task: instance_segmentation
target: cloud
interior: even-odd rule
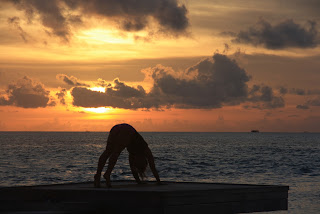
[[[248,99],[249,102],[253,103],[252,108],[267,109],[280,108],[285,106],[285,103],[284,99],[280,94],[279,96],[275,95],[274,91],[273,90],[270,86],[262,85],[253,85],[249,92]]]
[[[187,10],[185,5],[179,5],[177,0],[138,0],[134,1],[128,0],[115,1],[111,0],[96,0],[88,1],[84,0],[74,1],[64,1],[72,8],[77,8],[87,15],[98,16],[104,18],[111,18],[120,19],[120,26],[123,30],[130,31],[138,31],[146,28],[150,23],[150,18],[155,19],[161,27],[168,31],[179,32],[184,32],[189,25],[189,21],[187,17]]]
[[[319,43],[318,32],[316,28],[316,22],[310,21],[309,20],[305,26],[300,25],[296,23],[291,19],[286,20],[277,24],[273,25],[264,19],[260,19],[255,26],[250,27],[246,30],[241,31],[237,33],[233,32],[224,32],[223,34],[235,37],[231,42],[249,44],[256,46],[262,46],[268,49],[273,49],[298,48],[312,48],[316,47]]]
[[[224,55],[216,54],[210,59],[206,59],[193,66],[181,73],[176,73],[170,68],[159,65],[155,67],[144,70],[145,74],[151,78],[153,82],[153,86],[148,94],[141,85],[136,88],[134,88],[116,79],[112,86],[108,86],[105,93],[91,91],[85,88],[76,87],[71,91],[74,99],[74,105],[86,107],[92,107],[109,106],[113,107],[134,109],[141,108],[168,108],[172,107],[181,108],[198,108],[202,109],[215,108],[219,108],[223,105],[235,105],[245,101],[247,94],[247,87],[246,82],[249,81],[249,77],[246,73],[244,69],[240,68],[234,60],[230,59]]]
[[[293,88],[289,90],[290,95],[291,94],[300,95],[305,95],[308,93],[303,89],[297,88]]]
[[[109,83],[105,93],[101,92],[93,91],[83,87],[74,87],[71,92],[71,94],[73,97],[73,105],[77,106],[86,107],[98,107],[107,106],[116,108],[133,109],[144,108],[143,103],[142,105],[141,100],[146,96],[146,92],[144,90],[142,86],[138,86],[137,88],[131,87],[122,82],[118,79],[113,80],[113,85],[110,84]]]
[[[140,85],[135,88],[129,86],[122,82],[121,83],[118,78],[114,80],[114,86],[108,86],[106,90],[106,93],[111,96],[116,97],[128,98],[133,97],[143,97],[147,94],[146,93],[143,87],[141,86]]]
[[[77,78],[73,76],[69,76],[64,74],[57,74],[56,77],[59,80],[61,80],[67,84],[67,85],[72,86],[84,86],[89,87],[90,85],[83,83],[80,82]]]
[[[205,109],[220,108],[223,106],[237,105],[247,102],[253,103],[261,108],[278,108],[284,106],[284,101],[282,97],[275,96],[271,87],[266,86],[260,87],[254,92],[251,90],[249,94],[247,83],[250,79],[246,71],[239,66],[236,61],[222,54],[214,54],[212,58],[205,59],[183,71],[176,72],[171,68],[160,65],[142,70],[146,76],[146,80],[152,81],[152,87],[148,93],[142,86],[132,87],[116,78],[112,84],[101,79],[97,80],[99,85],[106,87],[106,91],[102,92],[92,91],[84,87],[74,87],[71,92],[74,106],[91,107],[101,107],[105,106],[117,108],[134,109],[148,109],[152,108],[157,109],[167,108],[194,109]]]
[[[45,107],[54,105],[54,102],[49,102],[49,94],[50,92],[46,90],[43,84],[34,81],[28,77],[27,78],[26,76],[13,83],[8,85],[6,92],[6,97],[0,97],[0,105],[11,105],[19,107],[28,108],[32,108]]]
[[[59,37],[65,41],[69,41],[70,35],[71,37],[70,25],[73,19],[73,18],[69,19],[69,16],[64,14],[62,5],[63,1],[57,0],[48,1],[38,0],[31,0],[33,1],[25,0],[8,0],[11,2],[20,10],[24,11],[30,23],[38,16],[39,16],[42,25],[47,28],[49,33]]]
[[[239,67],[235,60],[233,60],[224,55],[216,54],[210,59],[206,59],[191,67],[179,76],[175,76],[172,70],[161,66],[155,67],[149,70],[154,82],[154,85],[149,95],[158,99],[155,100],[161,100],[161,105],[173,106],[180,108],[219,108],[223,105],[235,105],[240,103],[247,98],[247,83],[250,78],[245,71],[245,70]]]
[[[19,32],[20,37],[24,40],[25,43],[29,42],[28,41],[27,37],[29,37],[29,36],[22,28],[20,24],[20,18],[15,16],[14,17],[8,18],[8,23],[14,26]]]
[[[303,96],[306,95],[320,95],[320,89],[307,89],[309,90],[305,89],[297,88],[292,88],[288,89],[284,87],[280,87],[279,91],[280,91],[281,94],[285,94],[287,93],[297,95]]]
[[[288,89],[284,87],[280,87],[279,89],[279,93],[283,95],[287,94],[288,93]]]
[[[6,0],[11,2],[20,10],[24,11],[30,23],[38,16],[39,16],[42,25],[47,28],[49,34],[60,37],[64,41],[68,42],[72,35],[72,27],[82,25],[84,17],[93,17],[110,20],[116,22],[123,31],[138,31],[149,28],[152,24],[154,20],[159,26],[157,30],[172,34],[183,34],[189,25],[189,21],[187,17],[188,12],[184,4],[179,4],[177,0],[138,0],[134,1],[130,0],[121,0],[117,1],[111,0],[54,0],[50,1],[46,0]]]
[[[314,107],[320,106],[320,96],[315,96],[317,97],[314,97],[308,100],[308,101],[301,105],[297,105],[296,108],[299,109],[308,109],[312,106],[316,106]],[[305,94],[309,95],[309,93],[311,94],[313,92],[318,92],[318,90],[313,90],[315,91],[309,91]]]
[[[313,99],[309,100],[308,100],[306,104],[312,106],[320,106],[320,96],[317,97]]]
[[[112,85],[108,82],[100,78],[99,77],[97,85],[101,86],[102,87],[108,87]]]
[[[58,98],[61,104],[65,105],[66,104],[65,99],[66,98],[64,98],[67,92],[67,90],[65,89],[61,89],[60,92],[57,92],[56,95]]]
[[[309,106],[307,105],[297,105],[296,108],[299,109],[303,109],[304,110],[309,109]]]

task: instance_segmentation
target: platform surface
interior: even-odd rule
[[[163,182],[163,185],[158,185],[152,181],[145,184],[139,185],[132,181],[112,181],[112,188],[107,188],[103,186],[100,188],[93,188],[93,182],[60,184],[23,187],[0,188],[0,212],[9,213],[87,213],[126,213],[134,211],[141,213],[169,214],[176,213],[243,213],[264,211],[287,210],[288,206],[288,186],[260,185],[209,183],[177,182]]]

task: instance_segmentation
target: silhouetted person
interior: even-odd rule
[[[103,176],[106,180],[107,187],[111,187],[110,175],[121,152],[126,148],[129,153],[129,162],[132,174],[139,185],[145,176],[144,171],[145,173],[148,163],[150,167],[153,174],[156,179],[158,184],[160,184],[160,179],[157,171],[155,167],[154,158],[151,151],[143,138],[131,125],[127,124],[117,124],[110,130],[105,151],[100,156],[98,164],[97,171],[94,177],[94,187],[100,187],[100,183],[101,173],[106,162],[109,157],[109,161],[107,169]]]

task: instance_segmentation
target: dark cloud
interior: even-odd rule
[[[309,106],[307,105],[297,105],[296,108],[299,109],[303,109],[304,110],[309,109]]]
[[[126,30],[127,31],[138,31],[142,30],[147,26],[148,22],[146,18],[147,17],[136,17],[131,20],[125,20],[121,23],[122,29]]]
[[[225,104],[226,105],[236,105],[246,99],[247,93],[247,83],[250,79],[245,70],[239,67],[235,60],[233,60],[224,55],[216,54],[210,59],[206,59],[193,66],[188,69],[180,76],[175,76],[174,72],[164,67],[158,66],[150,70],[150,73],[154,81],[154,85],[149,95],[157,98],[157,100],[162,99],[162,105],[171,106],[173,105],[180,108],[218,108]]]
[[[300,95],[306,95],[307,92],[303,89],[297,88],[293,88],[289,90],[290,95],[291,94]]]
[[[73,86],[84,86],[89,87],[90,85],[83,83],[80,82],[76,77],[72,76],[68,77],[70,76],[63,74],[59,74],[55,76],[58,80],[62,80],[64,82],[68,85]]]
[[[309,100],[308,100],[306,104],[310,106],[320,106],[320,96],[317,97]]]
[[[98,107],[107,106],[117,108],[132,109],[145,108],[141,102],[141,98],[142,100],[146,94],[143,88],[139,85],[137,88],[131,87],[122,82],[115,78],[114,82],[114,86],[109,85],[106,89],[105,93],[101,92],[93,91],[83,87],[74,87],[71,92],[73,99],[73,105],[77,106],[86,107]]]
[[[280,87],[279,89],[279,93],[283,95],[287,94],[288,93],[288,89],[284,87]]]
[[[61,89],[60,92],[57,92],[56,95],[58,98],[61,104],[65,105],[66,104],[65,100],[65,96],[67,92],[67,90],[65,89]]]
[[[107,87],[106,92],[109,96],[125,98],[136,97],[143,97],[147,94],[146,93],[143,87],[139,85],[137,88],[134,88],[129,86],[122,82],[118,79],[118,78],[114,80],[114,86],[109,86]]]
[[[316,106],[314,107],[320,106],[320,96],[315,96],[317,97],[314,97],[308,100],[308,101],[301,105],[297,105],[296,108],[299,109],[308,109],[312,106]]]
[[[248,101],[252,102],[254,104],[250,107],[262,109],[267,109],[280,108],[285,106],[285,102],[282,96],[276,96],[273,90],[270,86],[261,85],[263,86],[257,85],[252,85],[254,86],[250,89],[248,97]]]
[[[30,23],[34,20],[34,18],[38,15],[43,26],[47,28],[49,33],[59,37],[68,42],[71,35],[70,26],[73,19],[72,15],[70,20],[68,19],[70,15],[63,15],[63,8],[61,5],[62,1],[58,0],[31,0],[33,1],[25,0],[8,0],[11,2],[20,10],[24,11]]]
[[[309,90],[305,89],[297,88],[292,88],[288,89],[284,87],[280,87],[279,91],[281,92],[279,93],[285,94],[287,93],[297,95],[303,96],[306,95],[320,95],[320,89],[307,89]]]
[[[27,37],[29,37],[29,36],[23,29],[20,24],[20,18],[15,16],[14,17],[8,18],[8,22],[9,24],[14,26],[19,32],[20,37],[21,37],[26,44],[28,41]]]
[[[149,24],[151,18],[155,19],[161,27],[168,31],[179,32],[184,32],[189,25],[189,21],[187,17],[187,10],[185,6],[178,4],[177,0],[138,0],[134,1],[128,0],[115,1],[111,0],[94,0],[90,1],[82,0],[77,1],[64,1],[72,8],[79,8],[84,14],[89,15],[99,16],[105,18],[113,18],[120,19],[121,28],[125,30],[132,31],[137,31],[146,28]]]
[[[237,33],[231,32],[224,32],[224,34],[230,36],[235,37],[231,42],[249,44],[257,46],[263,46],[269,49],[274,49],[297,48],[312,48],[316,47],[319,43],[318,32],[316,28],[316,22],[310,21],[304,26],[297,24],[293,20],[289,19],[274,25],[265,20],[261,19],[255,26],[253,26],[246,30],[241,31]]]
[[[250,78],[244,69],[240,68],[236,61],[221,54],[216,54],[211,58],[205,59],[193,66],[181,72],[176,72],[171,68],[158,65],[156,67],[145,69],[146,78],[153,81],[153,85],[148,94],[142,86],[133,87],[126,84],[118,79],[115,79],[112,84],[100,79],[98,81],[99,85],[106,87],[106,93],[93,91],[83,87],[74,87],[71,93],[73,97],[73,103],[76,106],[89,107],[99,107],[106,106],[118,108],[135,109],[148,109],[153,108],[158,109],[171,107],[189,109],[206,109],[219,108],[226,105],[237,105],[246,102],[250,102],[260,106],[258,108],[277,108],[285,106],[283,98],[279,96],[275,96],[271,88],[267,86],[254,86],[249,93],[247,83]]]
[[[100,78],[99,77],[98,82],[97,84],[102,87],[111,87],[111,84],[108,82]]]
[[[110,0],[33,0],[6,0],[11,2],[20,10],[24,11],[30,23],[38,15],[40,18],[42,25],[47,28],[49,34],[57,36],[68,42],[72,35],[71,26],[76,26],[83,23],[82,17],[95,17],[112,20],[119,23],[121,29],[127,31],[139,31],[148,28],[154,19],[159,25],[159,30],[169,33],[179,34],[184,33],[189,25],[189,21],[187,17],[187,10],[185,6],[179,4],[177,0],[120,0],[118,1]]]
[[[6,97],[0,97],[0,105],[11,105],[19,107],[28,108],[34,108],[50,106],[54,105],[54,102],[49,102],[49,91],[47,91],[41,83],[38,83],[29,78],[25,76],[25,77],[21,79],[14,83],[8,85],[6,92]]]

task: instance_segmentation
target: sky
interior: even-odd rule
[[[94,0],[0,0],[0,131],[109,131],[112,126],[119,123],[129,123],[139,131],[200,132],[248,132],[255,129],[265,132],[320,132],[320,12],[320,0],[271,0],[267,1],[245,0]]]

